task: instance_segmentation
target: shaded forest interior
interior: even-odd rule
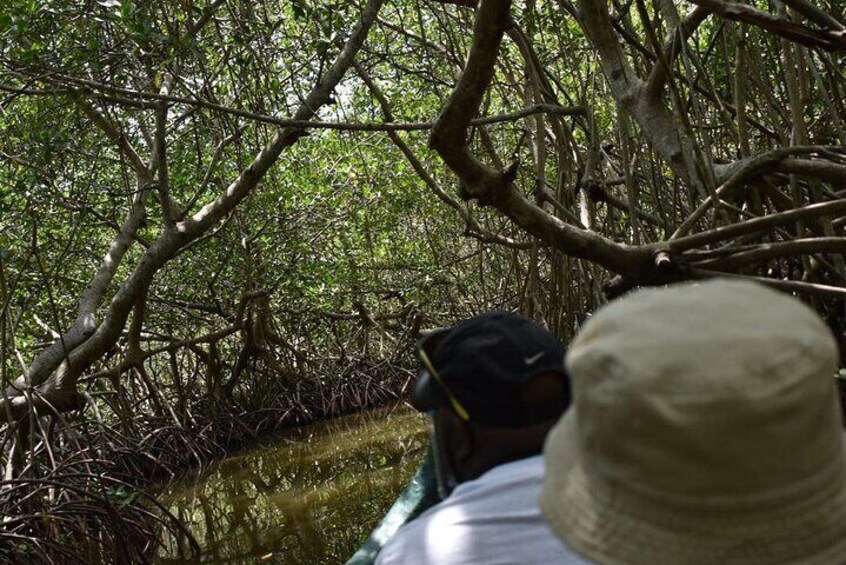
[[[753,279],[805,299],[826,319],[846,352],[846,21],[843,1],[627,0],[360,0],[346,3],[311,0],[103,0],[92,2],[6,0],[0,8],[0,509],[0,562],[142,562],[154,551],[157,528],[180,529],[139,487],[209,461],[273,431],[401,399],[415,371],[414,344],[420,332],[493,308],[518,310],[548,325],[565,343],[596,308],[633,288],[721,276]]]

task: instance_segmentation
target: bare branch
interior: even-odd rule
[[[463,72],[451,95],[445,103],[430,135],[429,143],[441,156],[444,161],[461,179],[467,195],[484,201],[498,192],[506,190],[517,171],[513,168],[498,172],[479,161],[467,148],[469,122],[478,112],[482,98],[492,78],[504,32],[510,24],[510,0],[483,0],[477,12],[473,33],[473,43]]]
[[[489,233],[483,229],[461,203],[448,194],[429,173],[411,149],[395,131],[389,131],[388,136],[406,158],[419,177],[435,194],[440,200],[455,210],[465,223],[467,235],[488,243],[494,243],[508,247],[520,249],[527,249],[532,246],[532,242],[523,242],[495,234]],[[358,63],[354,63],[357,72],[379,103],[386,121],[391,122],[393,117],[390,105],[384,95],[366,71]]]
[[[193,238],[205,231],[220,220],[240,202],[257,184],[267,171],[276,161],[283,150],[293,144],[306,133],[300,128],[289,127],[279,131],[253,161],[251,165],[240,174],[219,197],[192,216],[176,225],[179,232]],[[383,0],[369,0],[363,11],[360,22],[355,26],[342,50],[319,84],[311,91],[294,115],[296,121],[305,121],[313,117],[318,109],[329,101],[332,92],[352,63],[353,58],[361,47],[378,14]]]
[[[812,21],[816,23],[825,29],[840,31],[846,30],[846,26],[829,13],[821,9],[807,0],[783,0],[783,2]]]
[[[79,98],[77,102],[89,119],[103,131],[109,139],[115,143],[123,154],[128,158],[139,178],[142,179],[144,184],[148,184],[150,180],[150,170],[140,157],[127,138],[104,116],[91,105],[88,101],[83,98]]]
[[[834,30],[816,30],[770,13],[745,4],[721,0],[692,0],[692,2],[713,13],[719,14],[727,19],[751,24],[774,33],[791,41],[810,47],[814,47],[829,51],[846,50],[846,33],[842,29]]]
[[[742,251],[723,258],[717,258],[695,263],[696,267],[725,271],[731,271],[754,264],[764,263],[769,260],[778,258],[819,253],[846,253],[846,238],[838,237],[815,237],[782,242],[760,244],[747,251]]]
[[[716,201],[714,196],[718,199],[722,198],[736,189],[749,179],[783,166],[783,161],[793,155],[818,153],[822,151],[842,151],[842,148],[825,146],[794,146],[778,149],[735,162],[730,165],[721,167],[718,173],[719,177],[726,178],[716,190],[715,195],[708,196],[703,202],[679,227],[671,236],[671,240],[677,239],[689,232],[696,223]],[[834,169],[835,174],[838,169]]]
[[[736,274],[704,269],[692,268],[690,271],[690,277],[699,279],[714,278],[731,278],[747,280],[753,280],[781,291],[788,292],[796,292],[804,294],[829,298],[833,297],[842,298],[846,297],[846,288],[814,283],[806,282]]]
[[[170,352],[194,345],[217,342],[229,336],[238,332],[241,328],[241,324],[232,324],[224,328],[204,335],[188,339],[175,341],[162,346],[145,351],[140,351],[134,356],[128,357],[116,366],[91,374],[80,380],[83,382],[91,382],[103,378],[109,378],[117,376],[137,366],[152,357],[163,353]]]
[[[732,238],[748,234],[767,230],[777,226],[788,224],[803,219],[846,213],[846,199],[833,202],[809,205],[801,208],[756,218],[667,242],[666,246],[673,252],[681,252],[685,250],[712,244]]]
[[[630,113],[650,143],[667,162],[675,174],[680,178],[692,181],[691,172],[693,168],[692,156],[687,155],[679,130],[670,111],[655,96],[648,96],[645,83],[634,73],[620,45],[604,1],[588,0],[579,0],[578,5],[579,22],[596,48],[599,55],[604,75],[610,86],[616,102]]]
[[[476,8],[480,0],[434,0],[435,2],[443,4],[455,5],[461,7],[472,8]]]
[[[463,73],[443,109],[430,136],[430,144],[447,164],[460,178],[465,196],[478,199],[484,204],[492,205],[529,233],[569,255],[592,260],[617,273],[637,273],[637,277],[648,278],[654,267],[652,260],[653,248],[648,246],[634,248],[618,244],[590,231],[582,230],[565,223],[527,200],[512,184],[516,170],[514,166],[498,171],[482,163],[469,151],[467,131],[471,117],[477,113],[483,96],[492,78],[500,43],[510,20],[510,2],[506,0],[483,0],[478,9],[475,23],[473,44]]]
[[[145,109],[155,109],[159,107],[159,102],[197,107],[237,116],[261,123],[266,123],[283,127],[307,129],[323,129],[345,131],[424,131],[432,129],[436,123],[430,121],[385,123],[333,122],[305,119],[286,119],[239,109],[197,98],[187,98],[165,94],[139,91],[122,88],[60,74],[59,83],[68,82],[81,88],[65,91],[69,93],[84,93],[89,96]],[[481,125],[515,121],[527,117],[543,113],[566,116],[586,114],[586,108],[580,105],[566,106],[546,103],[534,105],[511,112],[491,116],[475,118],[472,125]],[[107,96],[102,92],[123,94],[123,97]]]
[[[666,83],[669,71],[675,58],[684,48],[684,43],[707,17],[710,13],[703,8],[696,6],[685,18],[679,26],[675,28],[671,38],[665,43],[661,53],[650,74],[645,89],[645,96],[652,98],[658,97],[662,88]]]
[[[166,122],[168,107],[166,103],[161,102],[156,109],[155,118],[156,128],[154,146],[154,164],[158,171],[158,178],[157,191],[162,209],[165,226],[173,227],[178,214],[178,208],[170,195],[168,163],[166,152],[167,141],[166,132]]]
[[[814,160],[794,158],[786,158],[774,165],[774,170],[780,173],[793,174],[815,178],[841,186],[846,185],[846,165],[833,163],[820,160]]]

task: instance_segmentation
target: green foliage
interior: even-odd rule
[[[566,338],[602,300],[601,289],[610,274],[541,245],[492,210],[459,200],[453,175],[428,147],[429,129],[452,92],[472,44],[473,11],[447,3],[394,0],[385,4],[356,61],[313,118],[323,122],[378,125],[387,120],[384,98],[394,122],[418,124],[392,139],[383,131],[310,128],[282,154],[243,201],[197,240],[166,257],[137,302],[108,353],[85,367],[79,382],[106,421],[126,423],[131,414],[170,418],[188,426],[195,414],[254,400],[271,389],[289,391],[314,371],[319,382],[345,378],[358,359],[410,363],[411,331],[422,317],[423,327],[445,325],[474,312],[495,307],[518,308],[541,319]],[[97,324],[173,223],[195,217],[231,192],[253,163],[330,69],[362,12],[358,3],[305,0],[230,1],[197,0],[131,1],[6,0],[0,14],[0,261],[2,377],[7,383],[77,321],[81,297],[97,274],[111,267],[105,259],[134,206],[144,203],[144,217],[93,315]],[[517,163],[516,188],[554,217],[575,227],[589,215],[594,229],[613,242],[636,243],[630,209],[588,200],[580,188],[590,156],[606,146],[597,172],[613,196],[632,196],[653,221],[640,228],[640,242],[664,241],[699,201],[645,137],[642,123],[625,136],[598,49],[577,22],[570,2],[515,2],[511,14],[531,53],[513,35],[506,38],[481,108],[486,117],[514,112],[539,103],[585,107],[584,114],[507,119],[471,130],[470,149],[491,167]],[[738,39],[736,25],[709,16],[690,34],[658,96],[707,163],[727,164],[738,157],[737,129],[732,112]],[[747,42],[749,144],[754,154],[785,145],[791,134],[780,39],[750,25]],[[666,3],[611,3],[614,29],[633,76],[648,81],[670,28]],[[822,78],[804,73],[809,143],[833,143],[842,127],[843,54],[809,53]],[[163,139],[167,179],[156,166],[158,140]],[[528,59],[537,60],[540,86],[535,93]],[[109,372],[141,351],[145,362]],[[795,189],[797,199],[817,188],[807,183]],[[167,219],[167,198],[174,202],[178,219]],[[129,326],[137,314],[141,330],[130,337]],[[786,261],[776,266],[788,272],[797,265]],[[230,328],[224,337],[204,338]],[[622,143],[632,152],[623,160]]]
[[[107,497],[120,507],[124,507],[133,504],[141,494],[139,492],[122,484],[117,484],[119,485],[107,487],[105,491]]]
[[[543,245],[492,209],[462,200],[454,175],[428,146],[430,128],[454,90],[473,42],[474,11],[450,3],[403,0],[386,1],[355,62],[311,119],[337,126],[297,129],[287,123],[327,76],[361,14],[362,3],[309,0],[73,0],[5,0],[0,12],[0,379],[5,387],[73,327],[101,349],[62,385],[82,394],[64,417],[103,453],[164,453],[174,467],[206,459],[218,444],[182,437],[248,437],[243,420],[254,422],[253,432],[273,428],[276,416],[298,422],[382,401],[406,389],[417,330],[442,326],[487,308],[515,308],[544,321],[566,340],[603,300],[602,288],[612,273]],[[650,122],[629,119],[633,109],[614,100],[601,50],[575,19],[576,6],[564,1],[515,2],[510,10],[515,23],[503,43],[480,113],[500,121],[470,128],[469,148],[484,164],[497,168],[517,164],[514,186],[554,222],[581,230],[583,222],[612,245],[664,242],[704,198],[648,137]],[[685,38],[684,49],[666,51],[672,3],[608,2],[615,44],[636,80],[648,82],[662,56],[674,55],[667,82],[657,89],[658,105],[697,152],[696,164],[716,170],[740,158],[737,85],[744,85],[748,151],[755,155],[788,145],[797,131],[789,108],[800,103],[809,145],[844,143],[844,54],[809,50],[796,77],[803,94],[791,102],[783,39],[752,25],[741,35],[737,24],[709,15]],[[7,455],[9,443],[0,445],[0,465],[45,477],[78,447],[79,431],[56,418],[29,451],[26,465]],[[824,161],[832,176],[796,181],[795,175],[775,174],[763,186],[790,203],[842,198],[843,156],[832,149]],[[743,273],[844,284],[837,257],[818,252],[812,261],[791,256],[744,269]],[[281,149],[280,155],[238,205],[190,243],[183,229],[254,178],[257,158]],[[754,188],[696,224],[702,230],[743,219],[779,208]],[[539,104],[582,107],[584,112],[515,118],[500,116]],[[106,502],[131,511],[138,492],[116,483],[105,492]],[[618,203],[586,193],[585,173],[591,173]],[[703,261],[733,249],[734,241],[695,251]],[[107,280],[89,313],[83,300],[99,280]],[[787,227],[764,242],[777,245],[794,236]],[[134,468],[159,459],[127,457],[139,476],[153,471]],[[377,131],[386,120],[405,125],[407,131]],[[629,198],[646,217],[636,230]],[[838,304],[829,308],[831,324],[843,323]],[[112,307],[131,303],[122,316],[106,317]],[[829,227],[842,239],[842,218]],[[689,17],[691,8],[680,4],[678,17]],[[18,436],[3,426],[5,442]]]

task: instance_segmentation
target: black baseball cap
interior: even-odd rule
[[[473,317],[451,328],[434,332],[420,341],[418,349],[422,365],[412,391],[411,402],[418,411],[429,412],[444,405],[464,419],[495,427],[522,427],[547,421],[562,414],[570,404],[569,379],[563,364],[566,349],[553,335],[529,318],[509,312],[493,311]]]

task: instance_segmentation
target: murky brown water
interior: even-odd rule
[[[414,472],[423,456],[427,440],[425,417],[398,405],[372,412],[347,417],[303,429],[295,438],[287,439],[222,460],[201,474],[173,484],[160,494],[160,500],[190,528],[203,550],[202,556],[192,561],[181,555],[174,540],[168,538],[159,555],[159,564],[184,563],[232,564],[249,563],[302,564],[335,564],[344,562],[366,537]]]

